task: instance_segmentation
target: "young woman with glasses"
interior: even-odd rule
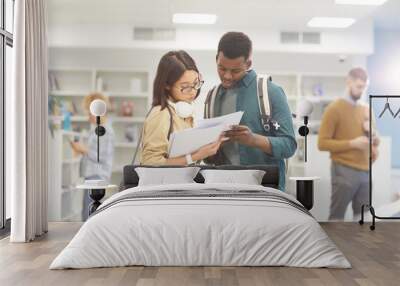
[[[168,157],[169,136],[173,132],[182,130],[193,127],[193,102],[200,93],[200,89],[203,84],[203,80],[193,59],[184,51],[170,51],[162,57],[158,66],[153,88],[153,98],[152,107],[145,120],[142,133],[142,137],[140,164],[145,165],[188,165],[208,157],[215,155],[220,146],[224,138],[222,137],[217,141],[202,147],[193,153],[182,156],[171,158]]]

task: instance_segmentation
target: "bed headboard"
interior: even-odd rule
[[[234,165],[222,165],[218,166],[204,165],[196,165],[196,167],[200,167],[202,169],[213,169],[236,170],[242,170],[251,169],[262,170],[267,171],[262,180],[262,186],[270,187],[278,189],[279,181],[279,169],[277,166],[265,165],[240,165],[242,166]],[[124,167],[123,174],[123,180],[120,187],[120,190],[124,190],[129,188],[136,187],[138,184],[139,178],[135,170],[136,167],[142,167],[155,168],[153,167],[162,168],[166,168],[168,167],[181,168],[186,166],[159,166],[137,165],[128,165]],[[194,180],[198,183],[204,183],[204,179],[200,173],[198,173]]]

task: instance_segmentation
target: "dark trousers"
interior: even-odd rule
[[[82,221],[86,221],[88,219],[89,215],[89,206],[92,202],[92,200],[89,195],[89,190],[84,190],[83,204],[82,211]],[[93,176],[86,177],[85,180],[94,180],[101,179],[101,177],[97,175],[93,175]]]
[[[368,203],[369,197],[369,175],[368,171],[357,170],[332,161],[331,168],[331,176],[332,190],[329,220],[344,220],[346,210],[350,202],[352,203],[353,214],[355,219],[360,215],[362,204]]]

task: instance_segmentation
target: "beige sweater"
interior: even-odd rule
[[[324,113],[319,131],[318,146],[321,151],[329,151],[331,155],[331,159],[335,162],[360,170],[367,171],[369,167],[369,151],[355,149],[350,147],[350,140],[365,135],[363,127],[363,122],[365,121],[368,108],[366,105],[362,104],[353,105],[345,99],[338,99],[331,103],[326,109]]]
[[[168,150],[169,144],[168,137],[168,133],[170,126],[170,114],[167,108],[161,110],[161,106],[154,106],[144,123],[142,144],[141,147],[141,156],[140,163],[144,165],[161,165],[165,164],[168,157]],[[170,107],[172,112],[173,126],[172,132],[178,131],[193,127],[193,118],[191,117],[184,119],[178,116],[175,111],[174,107]]]

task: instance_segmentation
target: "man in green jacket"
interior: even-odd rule
[[[220,39],[216,61],[221,84],[216,94],[213,103],[213,116],[220,116],[238,111],[245,111],[240,124],[232,127],[232,129],[224,134],[231,139],[222,145],[217,155],[207,161],[207,163],[241,165],[263,164],[268,165],[277,165],[279,169],[279,189],[284,191],[285,185],[285,164],[284,159],[291,157],[297,148],[293,127],[292,115],[288,105],[286,96],[282,88],[270,81],[267,86],[271,115],[276,128],[272,127],[270,131],[266,131],[262,123],[257,94],[257,74],[251,67],[252,43],[248,36],[240,32],[228,32]]]

